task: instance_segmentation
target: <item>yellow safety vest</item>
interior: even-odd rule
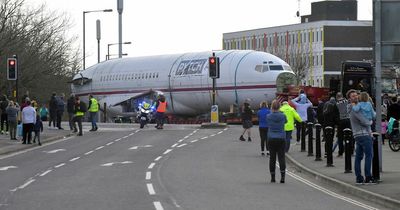
[[[78,116],[84,116],[85,113],[80,111],[77,111],[75,115]]]
[[[89,99],[91,100],[91,105],[89,109],[89,112],[98,112],[99,110],[99,108],[97,100],[94,98]]]

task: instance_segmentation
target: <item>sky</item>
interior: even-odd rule
[[[122,17],[123,31],[122,42],[133,42],[129,45],[123,45],[123,53],[127,53],[129,57],[215,50],[222,49],[222,37],[223,33],[276,26],[283,25],[296,24],[301,21],[296,15],[299,5],[298,0],[186,0],[144,0],[140,1],[130,0],[124,0],[124,7]],[[72,26],[67,33],[69,37],[77,35],[76,47],[82,50],[83,42],[83,11],[114,9],[109,13],[89,13],[85,15],[86,68],[97,63],[96,19],[99,19],[101,23],[100,58],[103,62],[107,53],[107,44],[118,43],[118,23],[117,0],[26,0],[26,5],[35,6],[45,3],[49,10],[64,13],[70,17]],[[358,20],[372,20],[372,0],[358,0]],[[300,12],[301,16],[311,14],[311,3],[321,0],[300,0]],[[110,46],[110,54],[118,54],[118,45]],[[109,56],[114,59],[119,56]]]

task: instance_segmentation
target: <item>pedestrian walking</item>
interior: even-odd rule
[[[156,128],[159,129],[163,129],[165,114],[166,110],[168,106],[168,104],[164,95],[159,95],[159,97],[157,101],[155,106],[156,108],[156,115],[155,113],[156,119]]]
[[[57,102],[56,93],[52,93],[51,100],[50,98],[49,105],[49,111],[50,115],[49,122],[49,127],[51,127],[51,123],[53,123],[53,127],[55,128],[56,127],[57,115]]]
[[[97,100],[90,94],[89,97],[89,110],[92,127],[93,128],[89,131],[96,131],[98,130],[97,123],[97,117],[99,109],[99,105]]]
[[[1,98],[0,106],[1,116],[1,134],[8,133],[9,126],[7,118],[7,114],[6,109],[9,105],[9,101],[6,95],[3,95]],[[5,124],[5,128],[4,126]]]
[[[376,184],[376,180],[373,179],[371,175],[371,166],[373,153],[372,152],[372,147],[371,127],[372,121],[368,120],[361,112],[356,112],[351,107],[350,112],[350,120],[355,141],[356,145],[356,151],[354,165],[355,172],[356,178],[356,185],[367,184]],[[356,106],[359,102],[358,93],[352,89],[348,91],[347,95],[351,102],[352,107]],[[365,180],[361,173],[361,162],[364,156],[365,157],[364,166],[364,172]]]
[[[252,121],[253,110],[250,108],[249,99],[247,99],[244,103],[243,105],[241,117],[242,117],[242,125],[244,130],[240,136],[239,140],[244,141],[245,141],[245,138],[243,136],[246,132],[247,130],[248,138],[249,143],[252,139],[251,138],[251,127],[253,126]]]
[[[19,110],[19,109],[15,104],[13,101],[10,101],[8,106],[6,109],[7,117],[9,126],[9,130],[10,140],[17,140],[16,136],[17,124],[17,118]]]
[[[344,152],[344,129],[348,128],[351,129],[350,118],[348,110],[348,107],[349,103],[347,99],[342,96],[344,95],[340,92],[339,91],[336,95],[336,104],[339,114],[337,137],[338,153],[337,157],[342,157]]]
[[[21,144],[31,144],[32,134],[33,129],[34,125],[36,122],[36,113],[35,109],[31,106],[31,102],[29,101],[26,102],[27,106],[22,110],[22,114],[23,132],[23,143]]]
[[[269,166],[271,177],[271,183],[275,182],[276,157],[277,155],[278,157],[279,166],[281,174],[281,178],[280,183],[285,183],[285,172],[286,168],[285,159],[285,144],[286,134],[284,128],[287,121],[286,117],[283,113],[279,111],[280,109],[280,104],[278,100],[273,100],[271,107],[271,113],[267,117],[267,122],[269,130],[268,133],[268,147],[270,151],[270,157]]]
[[[58,97],[57,98],[57,112],[56,110],[57,116],[57,128],[61,130],[63,130],[63,128],[61,126],[62,117],[65,109],[64,94],[62,94]]]
[[[74,109],[74,131],[73,131],[74,133],[78,132],[76,125],[77,122],[78,124],[79,131],[78,136],[82,136],[83,135],[82,126],[82,119],[85,114],[86,110],[87,112],[87,107],[85,103],[81,101],[79,97],[77,95],[76,98]]]
[[[285,151],[286,153],[289,151],[290,147],[291,140],[292,136],[292,132],[294,129],[295,125],[295,121],[299,123],[302,123],[302,119],[301,118],[295,109],[289,105],[287,101],[285,101],[282,103],[282,107],[281,105],[280,110],[286,117],[287,122],[286,123],[284,128],[286,136],[285,137],[286,142],[285,143]]]
[[[41,146],[40,137],[40,133],[43,132],[43,124],[41,120],[39,115],[37,115],[36,119],[36,123],[34,125],[34,129],[33,127],[34,134],[33,143],[35,143],[36,137],[38,141],[38,145]]]
[[[260,108],[257,114],[259,123],[259,130],[261,146],[261,155],[263,156],[265,155],[264,150],[266,151],[267,155],[269,155],[269,151],[267,142],[268,128],[267,120],[266,119],[268,114],[270,114],[270,109],[269,109],[266,101],[264,101],[260,104]]]
[[[74,121],[73,123],[74,116],[75,112],[74,114],[75,99],[75,95],[73,94],[72,93],[67,101],[67,108],[69,124],[70,130],[73,131],[74,125],[73,127]]]
[[[331,97],[329,101],[324,104],[323,111],[324,123],[323,125],[324,141],[326,136],[325,133],[325,128],[328,127],[328,126],[333,128],[332,132],[334,135],[335,127],[338,123],[339,119],[339,113],[338,109],[336,105],[336,101],[334,97]],[[328,144],[325,144],[325,157],[327,154],[328,149],[327,148]]]
[[[48,120],[48,116],[49,112],[47,108],[46,109],[46,104],[42,104],[42,106],[39,110],[40,116],[41,121],[46,121]]]

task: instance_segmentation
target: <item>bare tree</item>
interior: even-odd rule
[[[78,49],[74,49],[73,44],[76,40],[76,37],[68,38],[65,33],[70,27],[70,21],[66,14],[60,14],[48,11],[44,5],[34,8],[28,7],[23,0],[0,0],[0,59],[4,60],[14,55],[18,55],[19,80],[19,92],[22,93],[29,91],[30,95],[44,101],[53,92],[69,92],[69,87],[67,82],[80,67],[79,62],[80,57]],[[15,88],[14,83],[6,81],[5,71],[2,71],[0,80],[4,84],[8,84],[0,91],[10,94],[10,90]],[[0,65],[1,68],[6,68],[4,61]]]

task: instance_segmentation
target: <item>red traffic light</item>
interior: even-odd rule
[[[213,57],[211,58],[210,58],[209,62],[212,64],[216,63],[215,62],[215,58]]]
[[[14,66],[15,64],[15,60],[9,60],[9,65]]]

